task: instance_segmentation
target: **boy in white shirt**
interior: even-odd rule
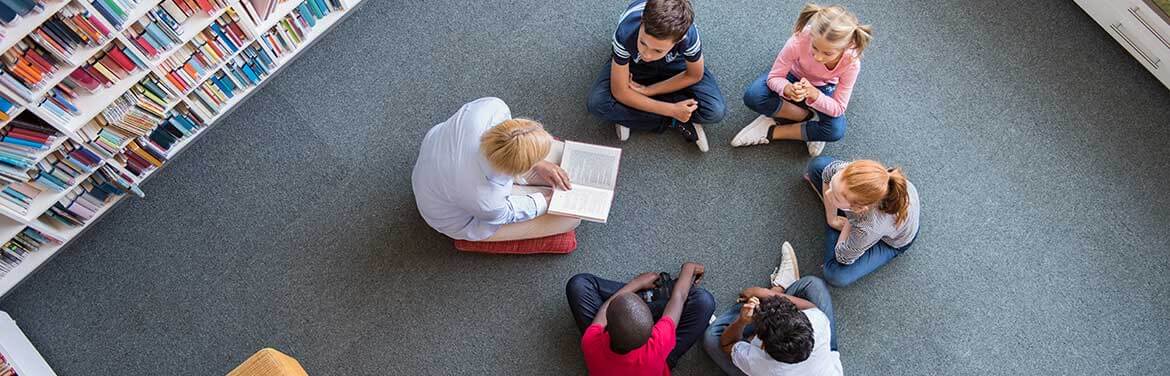
[[[772,276],[772,288],[750,287],[740,293],[740,302],[711,323],[704,338],[704,348],[711,358],[729,375],[777,375],[838,376],[843,374],[835,339],[832,302],[826,284],[820,278],[809,276],[798,279],[795,254],[790,245],[784,243],[781,265]]]

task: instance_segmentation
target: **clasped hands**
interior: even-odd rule
[[[670,104],[669,114],[664,114],[684,123],[689,122],[692,115],[698,108],[698,102],[694,99],[687,99]],[[652,87],[640,84],[634,81],[632,74],[628,82],[628,87],[632,90],[647,97],[654,97],[663,93],[656,93]]]
[[[804,77],[798,82],[786,84],[781,94],[787,99],[796,102],[802,102],[811,103],[816,101],[822,93]]]

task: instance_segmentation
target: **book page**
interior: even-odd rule
[[[570,141],[566,143],[561,166],[569,175],[571,183],[575,186],[581,185],[610,190],[615,190],[621,149],[584,144]]]
[[[574,186],[573,190],[567,191],[558,190],[554,192],[552,201],[549,209],[549,213],[572,216],[596,222],[606,223],[614,192],[586,186]]]

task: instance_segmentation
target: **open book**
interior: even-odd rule
[[[560,164],[569,176],[572,187],[570,191],[556,190],[553,194],[548,213],[579,218],[590,221],[602,223],[606,222],[612,204],[621,154],[621,149],[569,141],[565,141]]]

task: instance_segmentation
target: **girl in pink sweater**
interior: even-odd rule
[[[809,3],[802,9],[792,34],[778,55],[770,71],[766,72],[748,87],[744,95],[744,104],[762,115],[741,130],[731,142],[733,147],[767,144],[774,140],[806,140],[810,155],[818,156],[827,142],[839,141],[845,134],[844,114],[859,72],[862,53],[871,40],[871,26],[859,24],[857,17],[839,5],[824,7]]]

